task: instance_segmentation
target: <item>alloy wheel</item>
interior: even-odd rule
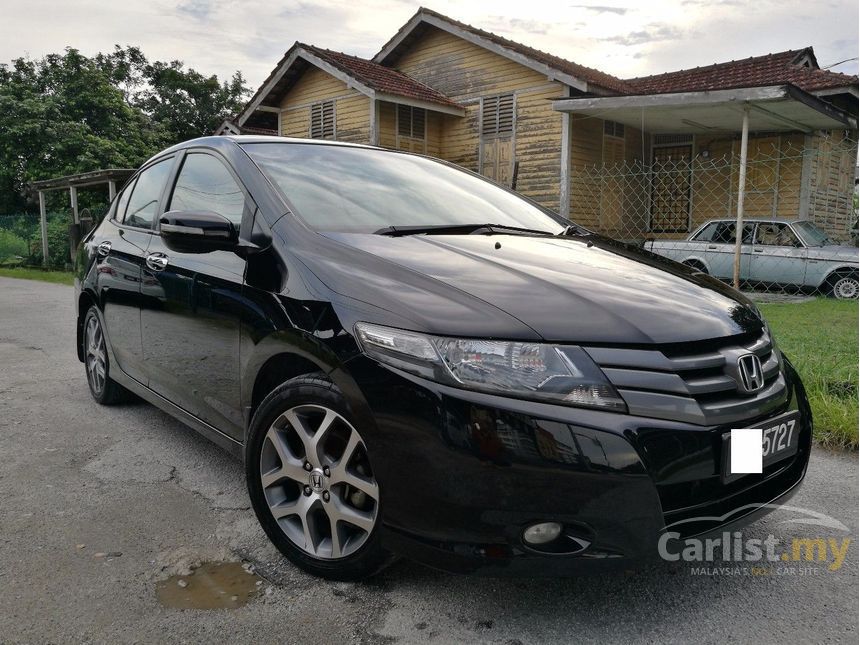
[[[860,289],[860,284],[858,284],[858,278],[853,276],[846,276],[837,280],[833,288],[833,293],[837,299],[854,299],[858,297],[858,289]]]
[[[104,336],[97,316],[91,315],[87,321],[85,337],[86,369],[91,388],[96,395],[100,395],[104,389],[106,376],[106,350]]]
[[[260,454],[260,477],[267,504],[274,518],[284,533],[295,545],[316,558],[328,560],[346,557],[357,551],[369,538],[376,524],[379,506],[379,489],[370,469],[365,445],[358,431],[338,412],[320,405],[302,405],[289,409],[278,416],[267,431]]]

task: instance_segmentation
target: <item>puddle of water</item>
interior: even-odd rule
[[[156,586],[156,594],[161,604],[167,607],[182,609],[211,609],[238,608],[248,603],[262,588],[256,583],[262,579],[255,574],[247,572],[239,562],[210,562],[203,564],[189,575],[185,576],[175,575],[158,582]]]

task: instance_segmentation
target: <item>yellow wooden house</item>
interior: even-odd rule
[[[235,120],[224,124],[218,134],[259,133],[261,125],[282,136],[357,142],[425,154],[451,161],[511,187],[553,210],[618,237],[634,239],[647,235],[681,237],[707,219],[733,214],[738,173],[734,160],[719,167],[713,159],[738,157],[743,123],[749,132],[750,183],[748,213],[822,220],[833,232],[844,232],[853,224],[851,207],[857,147],[857,77],[821,70],[810,47],[701,68],[624,80],[509,40],[422,8],[370,60],[298,42],[289,50]],[[836,144],[841,155],[807,154]]]

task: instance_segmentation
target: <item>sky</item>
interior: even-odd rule
[[[180,60],[202,73],[228,78],[235,70],[241,70],[252,89],[256,89],[295,40],[370,58],[415,13],[420,3],[400,0],[269,0],[159,0],[112,2],[101,0],[0,0],[0,64],[21,56],[38,57],[72,46],[88,55],[111,50],[114,44],[140,46],[150,60]],[[624,78],[669,71],[813,45],[821,67],[858,56],[858,0],[604,0],[563,2],[539,0],[453,2],[446,0],[422,0],[430,8],[459,20],[554,54]],[[856,75],[857,59],[832,69]]]

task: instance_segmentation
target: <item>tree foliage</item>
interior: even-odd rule
[[[111,167],[135,167],[160,149],[187,139],[211,133],[221,121],[240,109],[248,93],[244,80],[238,71],[229,81],[221,83],[215,76],[205,76],[177,61],[149,62],[138,47],[116,48],[110,53],[87,57],[73,48],[35,60],[20,58],[0,67],[0,180],[0,213],[26,210],[25,188],[28,181]]]

